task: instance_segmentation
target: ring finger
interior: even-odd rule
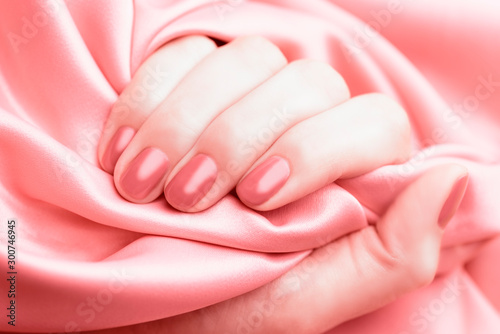
[[[259,157],[284,133],[291,127],[300,122],[348,99],[349,91],[342,77],[327,64],[308,60],[302,60],[292,63],[221,114],[210,125],[203,133],[196,144],[174,168],[168,177],[165,192],[166,199],[173,206],[181,211],[194,212],[204,210],[212,205],[234,188],[237,182]]]
[[[286,59],[276,46],[263,38],[250,36],[239,38],[224,46],[219,48],[206,57],[189,72],[178,85],[156,109],[143,124],[120,157],[115,168],[115,185],[121,195],[132,202],[143,203],[152,201],[161,194],[168,173],[191,148],[201,134],[218,115],[286,65]]]

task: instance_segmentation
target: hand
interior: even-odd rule
[[[466,189],[468,176],[466,168],[456,165],[443,165],[429,170],[405,189],[398,197],[376,225],[370,226],[335,241],[314,251],[293,269],[280,278],[262,287],[248,293],[206,308],[174,317],[119,329],[99,331],[100,334],[122,333],[241,333],[305,333],[318,334],[351,319],[375,310],[405,294],[429,283],[434,277],[437,266],[443,229],[456,211]]]
[[[188,212],[201,211],[213,205],[234,188],[244,204],[256,210],[271,210],[296,200],[340,178],[354,177],[383,165],[405,161],[409,154],[409,125],[405,111],[388,98],[378,94],[370,94],[350,99],[348,89],[342,77],[327,64],[310,60],[301,60],[287,64],[285,57],[275,45],[261,37],[243,37],[219,48],[208,37],[190,36],[170,42],[155,53],[139,68],[130,84],[123,92],[111,112],[99,146],[99,158],[103,169],[114,174],[115,186],[123,197],[133,202],[144,203],[155,200],[163,191],[168,202],[177,209]]]

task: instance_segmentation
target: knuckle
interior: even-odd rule
[[[385,133],[391,136],[391,141],[398,144],[400,151],[395,162],[404,162],[409,158],[411,151],[411,125],[407,114],[403,107],[393,99],[381,93],[371,93],[363,96],[367,106],[368,106],[377,112],[377,118],[383,121],[383,125],[386,129]]]
[[[278,47],[275,45],[269,40],[261,36],[255,35],[248,35],[250,36],[245,36],[237,38],[234,42],[243,46],[254,50],[263,51],[267,51],[271,50],[274,51]]]
[[[266,65],[274,71],[285,65],[287,62],[286,58],[279,48],[269,40],[261,36],[254,35],[238,37],[237,39],[232,42],[233,46],[237,46],[237,48],[242,54],[244,58],[249,58],[253,61],[257,62],[259,66]]]
[[[434,278],[436,270],[437,264],[433,257],[429,257],[429,254],[425,252],[419,252],[411,261],[406,259],[404,270],[409,281],[411,287],[415,288],[419,288],[427,285],[431,283]]]
[[[408,249],[407,245],[396,243],[382,245],[383,250],[379,254],[379,263],[388,271],[398,272],[407,284],[408,289],[411,290],[419,288],[428,285],[434,278],[437,267],[437,256],[430,256],[427,248],[422,245],[418,245],[409,249]]]
[[[240,127],[235,125],[233,120],[229,117],[222,116],[217,118],[203,133],[200,138],[199,143],[200,147],[204,147],[208,150],[212,150],[216,149],[220,155],[227,155],[228,159],[234,152],[234,144],[243,140],[243,133]]]
[[[299,125],[294,126],[290,129],[282,136],[278,140],[274,145],[277,152],[289,152],[291,157],[296,161],[313,161],[314,157],[313,151],[310,146],[308,141],[300,140],[311,136],[310,129]]]
[[[294,61],[289,65],[294,67],[301,72],[306,74],[310,73],[314,75],[315,74],[321,74],[328,71],[331,71],[336,73],[330,65],[320,61],[312,59],[301,59]]]
[[[371,104],[377,106],[380,111],[387,113],[387,116],[408,122],[407,115],[405,111],[400,104],[390,97],[384,94],[380,93],[371,93],[364,95],[367,100],[368,99]]]
[[[191,146],[199,135],[203,124],[197,124],[193,119],[188,117],[181,113],[167,112],[163,110],[158,110],[148,118],[138,132],[141,136],[150,137],[156,143],[160,143],[175,138],[175,145],[170,145],[169,150],[179,152],[186,148]]]
[[[191,35],[184,38],[185,45],[188,52],[201,52],[205,50],[213,50],[217,48],[216,44],[212,39],[202,35]]]
[[[386,95],[379,93],[372,93],[364,95],[367,100],[368,104],[374,106],[377,111],[381,113],[385,120],[387,120],[389,125],[394,128],[403,129],[409,129],[409,122],[408,117],[406,112],[401,105],[391,98]]]
[[[327,63],[315,60],[307,59],[303,59],[292,62],[289,66],[294,72],[300,80],[318,92],[329,98],[331,102],[338,101],[338,96],[343,100],[350,98],[350,93],[347,84],[341,75],[331,66]]]

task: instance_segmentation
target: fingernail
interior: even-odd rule
[[[123,174],[120,180],[121,188],[131,197],[137,200],[141,200],[147,197],[155,186],[161,181],[168,169],[169,165],[169,161],[166,155],[161,150],[154,148],[146,148],[137,155]]]
[[[189,161],[170,182],[165,189],[166,200],[173,206],[182,210],[186,210],[190,208],[200,201],[209,191],[217,178],[218,170],[217,166],[213,159],[204,154],[198,154]]]
[[[468,174],[465,174],[456,180],[450,193],[445,203],[442,208],[438,220],[438,224],[443,230],[456,212],[463,198],[468,182]]]
[[[116,164],[119,158],[134,136],[136,131],[132,128],[127,126],[121,126],[116,132],[108,144],[103,156],[102,162],[104,170],[110,173],[113,173]]]
[[[290,174],[290,170],[288,162],[284,159],[278,156],[274,156],[269,158],[247,175],[237,187],[238,196],[243,200],[253,205],[260,205],[268,200],[281,189],[288,179]]]

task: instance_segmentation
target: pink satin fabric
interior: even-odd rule
[[[499,251],[500,213],[500,62],[499,23],[500,3],[486,0],[441,1],[321,0],[214,1],[210,0],[166,1],[49,0],[45,1],[0,1],[0,156],[1,274],[7,272],[7,219],[17,218],[17,327],[7,326],[5,314],[6,282],[2,277],[0,331],[71,332],[122,326],[163,318],[203,307],[252,290],[282,275],[315,248],[374,222],[408,183],[432,166],[448,162],[461,163],[470,170],[470,182],[463,204],[445,232],[439,274],[430,286],[411,293],[388,306],[336,328],[331,333],[497,333],[500,327]],[[280,46],[289,59],[314,58],[328,62],[344,76],[353,95],[376,91],[386,93],[399,101],[408,111],[414,130],[414,158],[404,165],[387,166],[356,179],[340,181],[283,208],[262,214],[246,208],[231,194],[211,209],[197,214],[183,214],[170,208],[162,198],[145,205],[130,204],[117,194],[111,176],[100,169],[95,148],[110,108],[139,65],[162,44],[176,37],[193,33],[204,34],[226,41],[241,35],[262,34]]]

